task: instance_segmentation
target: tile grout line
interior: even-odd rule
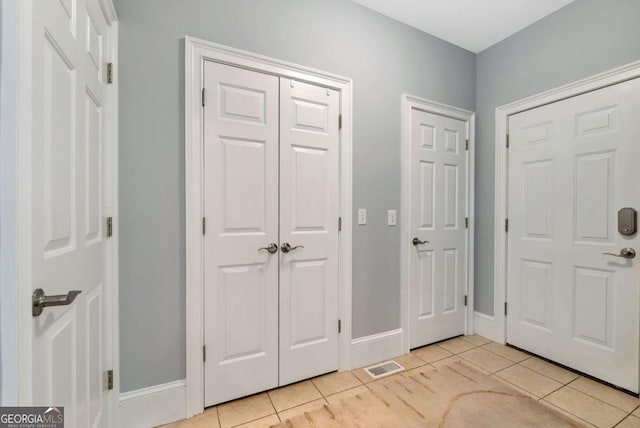
[[[275,407],[275,406],[271,397],[270,396],[269,391],[267,391],[266,394],[273,409],[275,413],[279,420],[280,420],[279,414]],[[280,389],[282,387],[279,387],[274,390]],[[264,417],[268,417],[270,415],[268,415]],[[260,419],[259,417],[258,419]]]

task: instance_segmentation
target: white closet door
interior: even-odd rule
[[[283,385],[337,369],[338,319],[338,238],[339,131],[338,127],[339,105],[339,92],[308,84],[281,78],[280,104],[281,108],[280,203],[280,384]],[[287,244],[296,249],[284,252],[281,247]]]
[[[640,270],[638,258],[627,259],[602,253],[619,254],[624,247],[640,250],[639,235],[625,236],[618,232],[617,211],[625,206],[640,209],[640,167],[640,78],[514,115],[509,120],[509,175],[508,290],[507,341],[512,344],[632,391],[638,392]]]
[[[413,109],[410,120],[411,162],[411,242],[402,243],[412,247],[410,262],[410,347],[414,348],[465,333],[465,308],[464,304],[467,272],[467,236],[465,225],[467,190],[467,153],[464,146],[467,135],[467,123],[462,121]]]
[[[32,405],[64,407],[65,427],[106,427],[108,422],[106,370],[109,356],[106,346],[107,338],[106,285],[105,281],[106,243],[104,209],[104,187],[106,176],[103,140],[104,113],[106,104],[105,59],[103,55],[107,50],[108,28],[97,0],[72,1],[45,1],[33,2],[31,101],[33,112],[32,116],[31,183],[32,218],[23,219],[30,222],[31,242],[22,244],[31,251],[31,279],[34,289],[42,288],[47,295],[65,295],[71,290],[81,291],[73,303],[67,306],[45,308],[39,316],[33,317],[32,334],[33,346],[32,359],[24,363],[32,365]]]
[[[204,85],[206,92],[204,143],[204,216],[206,220],[206,232],[204,236],[204,296],[206,361],[205,366],[205,405],[211,405],[278,386],[278,255],[259,249],[278,242],[278,77],[206,61]]]

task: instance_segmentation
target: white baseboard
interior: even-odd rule
[[[497,341],[497,336],[496,331],[497,325],[495,317],[491,316],[478,312],[474,312],[474,333],[492,340]]]
[[[398,329],[359,338],[352,340],[351,347],[351,368],[357,368],[396,357],[403,354],[402,347],[402,329]]]
[[[124,428],[148,428],[184,419],[186,414],[186,379],[167,383],[120,394],[119,422],[113,425]]]

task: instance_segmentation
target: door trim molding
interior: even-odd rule
[[[507,298],[507,281],[506,277],[507,257],[507,235],[504,226],[507,217],[508,169],[508,154],[505,142],[508,131],[508,120],[509,116],[528,110],[636,78],[640,77],[640,60],[625,65],[519,100],[495,108],[495,176],[494,187],[495,191],[494,232],[494,311],[493,340],[502,343],[506,343],[506,316],[501,308]],[[491,316],[486,316],[488,321]]]
[[[402,143],[401,168],[402,172],[401,187],[401,312],[402,347],[403,353],[409,353],[410,344],[410,248],[405,244],[411,240],[410,220],[411,192],[411,146],[409,131],[411,111],[415,109],[439,115],[453,118],[467,122],[467,129],[469,141],[469,148],[467,162],[468,173],[467,178],[467,215],[469,219],[469,227],[467,231],[467,271],[465,288],[468,296],[468,304],[465,314],[465,334],[472,334],[474,330],[473,321],[474,293],[474,236],[475,224],[474,217],[475,185],[475,112],[403,93],[401,106],[402,118]]]
[[[340,274],[339,315],[342,322],[342,331],[339,337],[339,370],[350,369],[352,286],[351,270],[352,250],[352,97],[353,84],[352,79],[191,37],[187,36],[185,40],[185,148],[186,230],[186,418],[200,413],[204,410],[204,368],[202,357],[204,331],[203,284],[203,242],[201,230],[201,222],[203,210],[202,169],[203,120],[201,101],[204,61],[208,60],[307,82],[338,90],[341,94],[340,109],[342,116],[342,131],[340,135],[340,214],[342,218],[342,230],[340,234],[340,246],[339,267]]]

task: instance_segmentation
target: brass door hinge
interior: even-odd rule
[[[341,231],[342,229],[342,219],[340,216],[338,219],[338,231]]]
[[[509,228],[509,223],[508,219],[505,219],[505,232],[508,232]]]
[[[340,335],[341,331],[341,321],[342,320],[338,319],[338,332]]]
[[[113,67],[113,63],[107,63],[106,72],[106,79],[108,84],[112,84],[113,82],[113,73],[114,75]]]
[[[206,345],[203,345],[203,362],[206,362]]]
[[[506,134],[506,148],[509,148],[510,146],[509,138],[509,134]]]
[[[204,235],[206,232],[206,219],[204,216],[202,219],[202,234]]]
[[[341,129],[342,129],[342,114],[339,114],[338,123],[338,128]]]
[[[113,370],[108,370],[107,373],[107,390],[113,390],[114,386],[114,381],[113,377],[114,375]]]
[[[504,304],[504,315],[507,316],[508,310],[508,306],[506,301]]]
[[[205,88],[202,88],[201,95],[201,99],[202,107],[206,106],[205,105]]]
[[[468,228],[469,226],[469,218],[467,217],[465,217],[465,228]]]
[[[467,138],[465,141],[465,150],[467,150],[468,152],[469,148],[469,141]]]
[[[113,233],[113,218],[111,217],[107,217],[106,222],[106,236],[108,237],[112,237]]]
[[[468,304],[468,295],[465,295],[464,298],[464,306],[467,306]]]

